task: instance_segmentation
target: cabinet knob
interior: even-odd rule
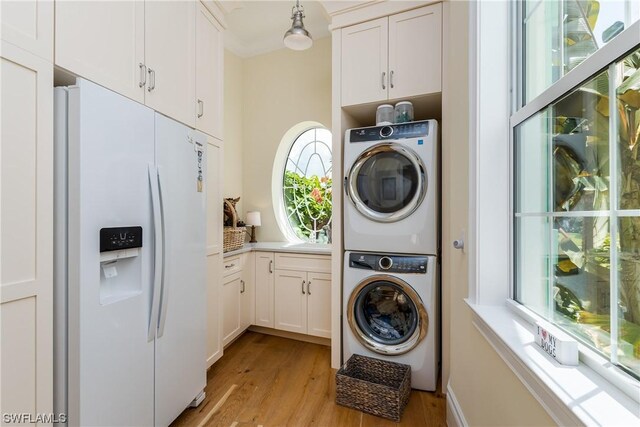
[[[150,92],[155,89],[155,70],[148,68],[149,80],[149,85],[147,89],[149,93]]]
[[[198,107],[198,112],[197,117],[199,118],[203,117],[204,111],[204,103],[202,100],[198,99],[197,101]]]
[[[139,87],[141,88],[145,86],[146,85],[147,77],[147,68],[143,63],[139,63],[140,74],[140,78]]]

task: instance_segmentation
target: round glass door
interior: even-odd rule
[[[370,219],[382,222],[391,222],[401,220],[414,212],[423,200],[427,187],[424,164],[415,152],[405,147],[391,143],[384,143],[375,146],[361,154],[352,167],[348,176],[348,194],[358,211]]]
[[[420,298],[411,286],[399,279],[391,276],[380,275],[372,277],[358,285],[350,297],[347,316],[351,329],[360,342],[372,351],[382,354],[401,354],[411,350],[425,337],[428,324],[428,316]]]

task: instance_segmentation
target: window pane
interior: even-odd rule
[[[616,88],[618,111],[618,147],[620,170],[618,174],[619,202],[619,209],[640,209],[640,155],[639,151],[640,133],[640,50],[637,50],[622,61],[618,66],[618,78],[621,83]]]
[[[331,146],[331,135],[329,131],[319,128],[312,128],[299,135],[292,145],[286,162],[283,180],[283,192],[286,214],[289,225],[297,237],[306,241],[326,243],[329,239],[332,213]]]
[[[517,300],[546,318],[571,332],[586,343],[607,354],[610,352],[610,238],[608,217],[528,217],[516,219],[517,237],[518,241],[516,246],[518,273]]]
[[[551,150],[549,143],[549,114],[545,111],[535,115],[515,129],[515,189],[516,212],[520,213],[535,212],[545,212],[549,211],[550,167]]]
[[[609,127],[608,72],[603,72],[552,105],[553,114],[552,121],[553,131],[554,211],[582,211],[605,210],[609,209]]]
[[[524,0],[523,13],[523,79],[522,87],[525,103],[537,96],[568,72],[630,25],[639,18],[639,9],[637,0],[610,0],[606,1],[586,0]]]
[[[550,278],[550,220],[546,217],[518,217],[515,224],[516,242],[515,252],[516,256],[516,300],[542,315],[548,318],[550,296],[548,283]]]
[[[618,348],[619,362],[640,376],[640,217],[624,217],[619,219],[619,231],[618,276],[619,286],[618,321],[619,327]]]

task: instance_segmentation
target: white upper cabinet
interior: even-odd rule
[[[54,5],[52,0],[2,0],[0,4],[1,35],[2,39],[42,58],[49,62],[53,62],[53,47]]]
[[[196,15],[196,124],[196,128],[217,138],[222,139],[223,101],[222,95],[223,89],[223,50],[222,27],[201,2]]]
[[[390,16],[389,21],[389,99],[408,97],[421,94],[441,92],[441,36],[442,8],[441,4],[434,5]]]
[[[387,51],[388,35],[388,17],[378,19],[342,29],[342,62],[341,67],[342,83],[342,105],[352,105],[378,101],[387,99],[387,83],[388,61]]]
[[[221,139],[222,83],[222,53],[221,28],[210,15],[203,22],[206,10],[198,1],[59,1],[55,2],[55,64],[71,72],[146,105],[167,116]],[[196,71],[196,19],[199,33],[206,44],[200,46],[204,57],[200,59],[198,64],[203,69]],[[196,96],[196,81],[198,77],[201,91],[200,98],[203,102],[198,104]],[[197,114],[201,116],[196,127]]]
[[[195,34],[196,3],[192,1],[146,1],[145,6],[145,60],[148,74],[147,78],[145,102],[151,108],[195,128],[196,103],[195,98],[196,63],[195,44]]]
[[[139,102],[144,103],[145,89],[142,84],[146,78],[144,43],[145,15],[145,3],[141,1],[55,1],[55,64],[63,68]]]
[[[341,34],[341,104],[347,106],[392,100],[440,92],[441,88],[442,4],[436,4],[343,28]]]

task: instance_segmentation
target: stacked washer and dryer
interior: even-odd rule
[[[410,365],[412,370],[412,388],[424,390],[436,390],[439,361],[439,221],[438,124],[434,119],[393,125],[350,129],[346,131],[344,153],[344,244],[345,250],[343,284],[343,355],[345,362],[353,353]]]

